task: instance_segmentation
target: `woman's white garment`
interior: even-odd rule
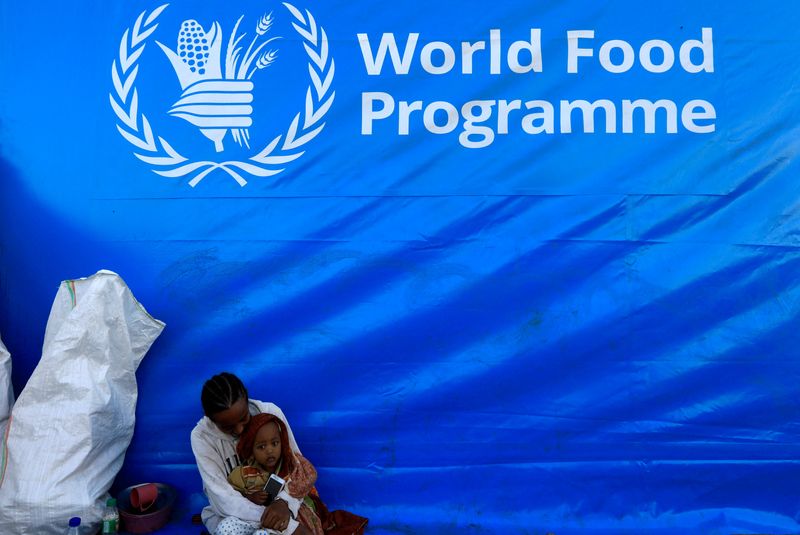
[[[234,517],[256,527],[260,525],[261,517],[264,511],[264,507],[251,502],[232,487],[227,478],[230,472],[243,461],[236,455],[236,446],[238,439],[219,430],[215,424],[207,417],[203,417],[191,432],[191,445],[203,483],[204,491],[209,500],[209,506],[205,507],[201,516],[204,524],[210,533],[215,533],[220,522],[227,517]],[[288,421],[279,407],[274,404],[251,399],[248,404],[251,415],[266,413],[275,415],[287,424],[287,432],[292,450],[300,453]],[[285,489],[276,496],[287,503],[292,516],[296,519],[303,500],[291,497]]]

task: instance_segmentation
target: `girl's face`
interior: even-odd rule
[[[281,440],[279,430],[275,422],[269,422],[258,430],[254,441],[253,454],[255,460],[261,467],[270,472],[274,471],[281,457]]]

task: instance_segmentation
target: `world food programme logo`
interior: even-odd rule
[[[303,109],[295,115],[287,129],[264,146],[255,145],[246,161],[225,160],[226,145],[232,143],[245,149],[251,149],[250,128],[253,124],[253,92],[263,71],[278,60],[278,36],[270,35],[274,19],[273,13],[264,13],[249,30],[243,29],[244,15],[239,18],[226,37],[219,22],[214,21],[205,29],[196,19],[185,20],[178,30],[174,48],[156,40],[174,70],[181,91],[168,113],[197,127],[199,136],[212,145],[220,161],[194,161],[184,156],[154,131],[144,112],[140,110],[136,82],[141,55],[158,27],[158,18],[170,4],[164,4],[151,12],[143,11],[121,38],[118,57],[112,64],[113,89],[109,94],[111,106],[118,120],[116,129],[134,148],[134,156],[150,165],[154,173],[171,178],[187,178],[192,188],[215,169],[223,170],[241,186],[248,184],[244,176],[269,177],[282,172],[287,164],[303,156],[302,147],[316,137],[325,127],[323,120],[336,95],[332,89],[334,62],[329,53],[327,35],[308,10],[302,12],[291,4],[283,3],[292,18],[292,26],[302,40],[308,59],[309,84]]]

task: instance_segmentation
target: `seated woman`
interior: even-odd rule
[[[210,503],[202,512],[202,520],[209,532],[218,535],[218,526],[224,518],[233,517],[254,525],[280,532],[288,527],[291,520],[297,516],[301,503],[284,491],[268,506],[258,505],[245,498],[228,484],[227,477],[241,461],[235,450],[238,439],[253,415],[264,413],[277,415],[285,423],[282,410],[274,404],[250,399],[243,382],[231,373],[219,373],[204,383],[201,395],[201,402],[205,416],[196,425],[191,434],[191,445],[202,480],[204,491]],[[287,449],[300,453],[290,427],[286,424],[288,443]]]
[[[274,404],[249,399],[248,393],[240,379],[229,373],[222,373],[207,380],[200,395],[205,416],[200,420],[191,433],[191,445],[203,483],[203,488],[210,502],[202,513],[202,519],[208,531],[214,535],[284,534],[303,535],[361,535],[368,519],[343,511],[329,512],[319,499],[313,486],[316,479],[316,470],[302,456],[283,412]],[[270,469],[285,476],[287,484],[268,505],[265,492],[250,491],[255,483],[249,481],[249,470],[245,470],[239,486],[245,493],[239,493],[227,479],[249,457],[253,457],[252,467],[260,474],[262,488]],[[250,434],[244,432],[253,419],[261,423],[268,416],[278,430],[280,450],[271,445],[256,468],[253,444],[263,423]],[[250,446],[245,445],[246,451],[239,453],[239,443],[245,440],[245,434],[253,438]]]

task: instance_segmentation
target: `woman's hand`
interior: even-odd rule
[[[264,505],[267,501],[268,497],[267,493],[263,490],[258,490],[245,494],[245,497],[252,502],[257,505]]]
[[[282,531],[288,527],[288,524],[291,517],[288,505],[285,501],[279,499],[276,500],[266,508],[261,518],[261,523],[262,527],[279,531]]]

